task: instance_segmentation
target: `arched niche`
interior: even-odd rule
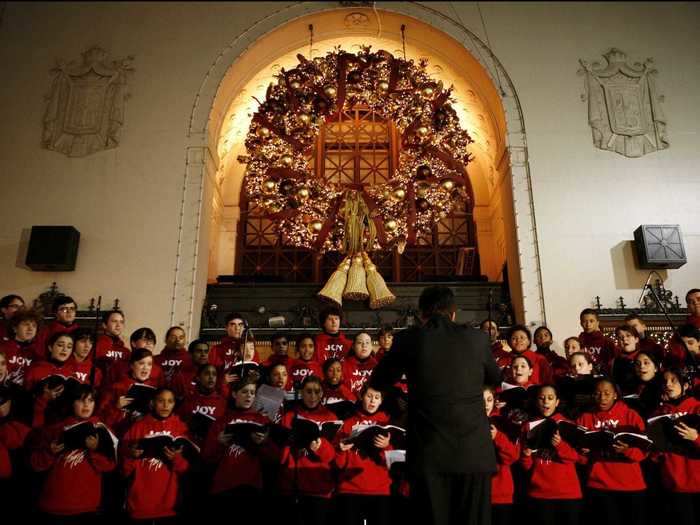
[[[468,166],[475,199],[474,212],[482,269],[492,282],[502,280],[502,267],[508,262],[510,287],[518,321],[545,322],[542,288],[523,119],[516,93],[504,69],[487,47],[463,26],[429,7],[411,3],[387,3],[385,8],[376,10],[358,7],[327,9],[323,5],[299,4],[277,12],[253,25],[223,50],[206,75],[196,99],[190,121],[182,204],[182,223],[178,251],[178,272],[174,285],[172,320],[197,330],[206,281],[233,271],[237,223],[240,217],[240,195],[245,166],[236,159],[245,152],[243,141],[258,100],[262,100],[273,73],[297,64],[296,53],[318,56],[338,45],[351,52],[366,44],[402,56],[401,26],[406,25],[405,53],[408,59],[428,58],[430,74],[453,87],[461,122],[475,140],[472,151],[476,160]],[[313,46],[309,46],[309,24],[313,25]]]

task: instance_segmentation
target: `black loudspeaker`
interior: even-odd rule
[[[73,271],[75,267],[80,237],[80,232],[72,226],[32,226],[26,260],[26,265],[34,271]]]
[[[635,244],[639,262],[639,268],[644,269],[676,269],[686,264],[687,260],[679,225],[641,225],[634,231]]]

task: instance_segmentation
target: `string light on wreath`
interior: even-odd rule
[[[366,252],[412,245],[420,236],[430,234],[434,224],[449,214],[456,205],[471,201],[466,169],[471,157],[467,150],[472,140],[461,126],[452,104],[451,91],[426,73],[427,62],[397,58],[382,50],[373,53],[368,46],[355,55],[338,49],[310,60],[298,54],[299,65],[288,71],[283,70],[268,88],[265,99],[254,116],[245,141],[248,163],[244,188],[250,201],[261,208],[279,229],[286,244],[311,249],[318,252],[339,251],[349,254],[350,264],[342,264],[336,274],[352,275],[354,269],[363,267],[377,273]],[[371,186],[331,184],[318,178],[308,160],[321,127],[327,119],[357,104],[363,104],[386,120],[394,123],[400,135],[399,163],[389,181]]]

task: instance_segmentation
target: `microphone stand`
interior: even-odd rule
[[[650,292],[655,302],[663,314],[670,326],[672,331],[672,336],[678,336],[677,338],[680,342],[682,346],[685,350],[686,358],[691,355],[689,350],[684,340],[678,334],[677,329],[675,325],[669,315],[663,303],[660,299],[656,293],[652,284],[648,283],[649,284],[645,284],[643,290],[647,288]],[[662,284],[664,280],[661,277],[656,271],[653,271],[649,274],[655,274],[659,279]]]

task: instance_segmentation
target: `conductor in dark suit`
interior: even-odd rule
[[[491,354],[488,336],[478,330],[454,323],[456,308],[454,295],[448,287],[436,286],[424,289],[419,300],[422,326],[406,329],[396,335],[392,348],[375,369],[370,380],[373,387],[384,390],[392,385],[405,373],[408,384],[407,464],[411,488],[410,500],[415,521],[424,525],[491,524],[490,500],[492,474],[496,472],[496,457],[484,408],[483,389],[486,384],[495,385],[500,382],[500,372]]]

